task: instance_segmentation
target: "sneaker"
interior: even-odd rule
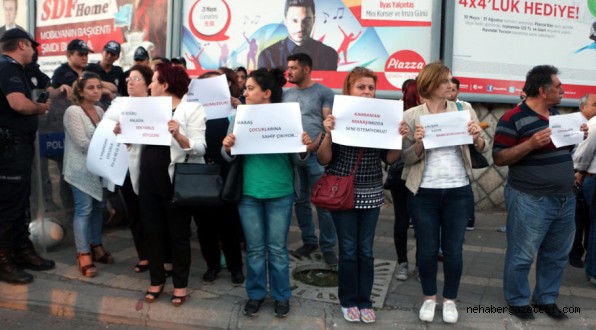
[[[473,219],[469,219],[467,223],[466,230],[469,231],[473,231],[475,228],[475,220]]]
[[[327,265],[332,266],[337,266],[338,264],[338,259],[335,253],[336,252],[330,251],[332,252],[323,252],[323,257]]]
[[[284,301],[275,301],[274,304],[274,312],[277,317],[285,317],[289,313],[290,309],[289,299]]]
[[[592,277],[594,276],[590,277],[589,278],[589,282],[595,285],[596,285],[596,277]]]
[[[256,316],[259,310],[262,303],[263,303],[264,299],[254,300],[256,299],[249,299],[246,304],[244,308],[244,314],[250,316]]]
[[[312,252],[314,252],[319,247],[315,244],[304,244],[303,246],[295,250],[290,252],[293,256],[299,259],[301,259],[304,257],[308,258]]]
[[[208,269],[204,274],[202,278],[203,278],[203,281],[207,283],[211,283],[215,281],[217,279],[219,271],[218,269]]]
[[[374,310],[372,309],[360,309],[360,320],[365,323],[374,323],[376,320],[376,315]]]
[[[507,229],[506,225],[502,226],[497,228],[497,232],[506,233]]]
[[[348,321],[349,322],[359,322],[360,320],[360,310],[356,307],[348,307],[350,308],[341,307],[344,319]]]
[[[403,262],[399,264],[399,265],[397,273],[394,277],[398,280],[404,281],[408,279],[408,264],[407,262]]]
[[[457,311],[455,302],[452,300],[445,300],[443,303],[443,321],[446,323],[456,323],[458,319],[458,311]]]
[[[582,257],[577,257],[573,256],[575,257],[569,257],[569,264],[574,267],[578,268],[582,268],[584,267],[584,263],[581,258]]]
[[[430,299],[426,300],[425,300],[419,311],[419,318],[421,321],[432,322],[434,318],[435,310],[435,308],[437,304],[436,302]]]

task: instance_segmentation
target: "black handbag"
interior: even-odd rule
[[[477,169],[481,168],[485,168],[489,166],[488,160],[479,152],[477,151],[473,145],[469,145],[471,164],[472,162],[472,168]]]
[[[399,160],[391,164],[387,170],[387,176],[383,186],[384,189],[389,190],[396,188],[397,188],[399,184],[401,179],[401,175],[403,171],[404,163]]]
[[[242,196],[243,192],[243,162],[241,156],[237,156],[236,160],[231,163],[221,192],[221,199],[226,202],[231,203],[235,203],[239,202]]]
[[[473,169],[485,168],[489,166],[488,160],[479,152],[477,151],[473,145],[468,145],[469,147],[469,151],[472,167]],[[463,106],[460,102],[456,102],[457,108],[458,106],[458,111],[462,111],[463,110]]]
[[[174,185],[174,191],[172,199],[172,203],[177,206],[199,206],[203,205],[210,206],[219,206],[224,204],[220,197],[224,182],[221,173],[221,167],[217,164],[210,164],[188,163],[188,155],[183,163],[176,163],[175,166],[173,185]]]

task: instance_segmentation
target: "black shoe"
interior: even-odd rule
[[[249,316],[253,316],[257,315],[258,312],[262,303],[263,303],[264,299],[257,300],[251,299],[249,299],[244,308],[244,314]]]
[[[209,269],[204,273],[203,277],[203,281],[209,283],[210,283],[214,282],[217,278],[220,270],[216,269]]]
[[[338,265],[338,259],[335,253],[336,252],[331,251],[329,252],[323,252],[323,257],[325,261],[329,266],[333,267]]]
[[[467,223],[466,228],[467,231],[471,231],[475,230],[475,220],[473,219],[469,219]]]
[[[574,267],[578,268],[582,268],[584,267],[584,263],[581,259],[581,257],[569,257],[569,264]]]
[[[237,271],[239,272],[232,272],[231,277],[232,279],[232,283],[235,284],[239,285],[243,283],[245,279],[244,275],[243,275],[242,271]]]
[[[32,275],[22,270],[15,266],[10,256],[9,250],[0,250],[0,281],[15,284],[26,284],[31,283],[34,279]]]
[[[53,269],[55,266],[55,262],[51,260],[45,259],[38,255],[32,243],[27,238],[27,240],[18,245],[15,249],[14,256],[13,254],[15,264],[21,267],[37,271],[41,271]]]
[[[299,259],[305,258],[303,257],[309,258],[311,253],[317,250],[318,246],[315,244],[304,244],[303,246],[295,250],[290,252],[293,256]]]
[[[534,316],[532,308],[530,305],[516,306],[509,305],[509,313],[523,320],[533,320]]]
[[[568,319],[568,317],[564,312],[560,310],[556,304],[533,304],[532,306],[539,310],[538,311],[546,313],[549,316],[555,319],[559,320],[563,320]]]
[[[274,303],[274,312],[277,317],[286,317],[290,310],[290,307],[289,300],[283,301],[277,301],[277,299]]]

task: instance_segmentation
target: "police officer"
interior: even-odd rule
[[[108,108],[114,98],[118,95],[118,91],[122,82],[123,69],[120,66],[113,64],[120,58],[121,46],[118,42],[111,40],[104,47],[102,53],[102,59],[96,63],[89,63],[85,70],[96,73],[100,76],[102,85],[102,96],[99,105],[105,110]]]
[[[54,268],[54,262],[40,257],[29,239],[29,233],[26,215],[29,201],[32,163],[34,152],[34,143],[38,122],[38,115],[46,113],[50,107],[50,100],[40,104],[31,99],[30,77],[27,72],[26,66],[31,63],[35,48],[39,45],[29,34],[19,29],[13,29],[6,32],[0,39],[0,48],[2,52],[0,59],[0,126],[0,281],[18,284],[25,284],[33,281],[33,276],[21,269],[46,270]]]

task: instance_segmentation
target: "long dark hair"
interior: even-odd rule
[[[88,71],[84,71],[77,80],[73,83],[72,87],[72,91],[71,100],[74,104],[79,105],[83,102],[83,90],[86,83],[89,79],[98,79],[101,83],[101,79],[99,75],[93,72]]]

